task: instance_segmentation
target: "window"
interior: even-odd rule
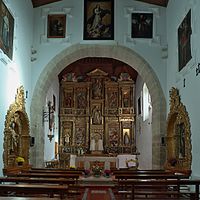
[[[143,121],[147,120],[149,117],[151,105],[151,97],[149,93],[149,91],[146,85],[146,83],[144,83],[143,88]]]

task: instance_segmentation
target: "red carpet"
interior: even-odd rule
[[[100,187],[96,186],[98,187],[89,187],[85,189],[85,194],[84,192],[83,200],[111,200],[115,199],[111,189],[108,187],[104,187],[98,186]]]

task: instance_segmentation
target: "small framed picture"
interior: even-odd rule
[[[51,14],[53,15],[48,15],[47,36],[49,38],[65,38],[66,32],[66,15],[64,14]]]
[[[85,0],[84,3],[84,39],[87,40],[113,40],[114,38],[114,0]]]
[[[153,38],[153,13],[144,13],[139,12],[135,13],[132,13],[131,20],[131,37],[134,38],[145,38],[149,39]]]
[[[14,26],[14,19],[13,17],[2,0],[0,0],[0,47],[5,54],[11,59],[12,59],[13,53],[13,44]]]

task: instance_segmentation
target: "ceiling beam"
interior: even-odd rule
[[[164,7],[168,7],[167,6],[169,0],[135,0],[138,1],[143,2],[156,5]]]
[[[34,7],[39,7],[43,5],[45,5],[51,3],[58,2],[59,1],[63,1],[61,0],[32,0],[33,7],[36,8]]]

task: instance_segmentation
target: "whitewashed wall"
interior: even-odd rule
[[[192,172],[194,176],[200,177],[200,156],[199,145],[200,139],[199,118],[200,106],[199,108],[200,96],[199,90],[200,82],[200,74],[196,77],[196,68],[200,60],[200,51],[199,47],[200,43],[199,37],[200,33],[200,28],[199,24],[200,20],[200,16],[199,12],[200,8],[200,0],[181,0],[181,4],[179,0],[170,0],[167,10],[167,27],[168,49],[169,49],[168,54],[169,55],[167,65],[167,93],[171,88],[172,86],[178,88],[181,96],[181,100],[186,107],[187,111],[189,115],[191,125],[192,141]],[[192,52],[192,59],[181,72],[177,72],[178,70],[178,50],[177,31],[179,26],[183,19],[191,8],[192,30],[192,36],[191,40]],[[169,102],[169,94],[167,94],[167,102]],[[185,86],[184,88],[183,81],[185,78]],[[169,104],[168,109],[169,111]]]
[[[33,11],[31,1],[23,0],[17,1],[9,0],[5,0],[4,2],[8,8],[15,20],[14,33],[13,59],[14,60],[9,60],[7,56],[0,50],[0,81],[1,79],[0,90],[1,97],[0,100],[0,137],[0,152],[4,153],[3,152],[4,123],[6,114],[10,104],[14,102],[16,93],[19,86],[23,85],[25,90],[28,91],[28,96],[26,100],[26,112],[30,115],[30,102],[31,100],[29,95],[31,92],[31,63],[30,59],[31,55],[31,49],[33,38]],[[1,158],[0,163],[0,168],[3,168],[3,161]],[[0,175],[2,172],[0,170]]]
[[[115,41],[83,41],[83,23],[84,11],[83,0],[70,1],[68,0],[63,0],[63,1],[51,4],[34,9],[34,47],[37,51],[36,60],[33,64],[32,86],[33,90],[41,72],[52,59],[52,58],[63,50],[74,44],[80,43],[81,44],[105,44],[122,45],[132,49],[144,58],[151,66],[157,75],[162,87],[163,91],[165,91],[166,85],[166,62],[165,58],[166,38],[166,31],[165,27],[166,17],[165,8],[146,4],[130,0],[115,0]],[[131,12],[154,12],[154,36],[153,40],[131,39]],[[66,28],[67,36],[65,39],[47,39],[47,15],[54,13],[67,13],[67,24]]]
[[[98,40],[94,41],[84,41],[83,36],[84,0],[68,1],[70,0],[63,0],[63,1],[47,5],[34,9],[34,44],[33,48],[38,52],[35,56],[36,59],[33,63],[32,80],[32,93],[35,89],[35,86],[38,80],[41,81],[39,75],[54,58],[57,55],[65,49],[70,47],[75,44],[107,44],[115,46],[120,45],[132,49],[144,58],[149,64],[155,72],[160,82],[164,94],[165,94],[166,82],[166,16],[166,9],[158,6],[146,4],[130,0],[115,0],[114,12],[115,22],[114,41],[102,41]],[[152,40],[134,39],[131,38],[131,12],[153,12],[154,16],[154,36]],[[66,30],[67,36],[63,39],[47,39],[47,18],[48,14],[66,14],[67,16]],[[38,140],[46,140],[46,137],[39,136]],[[52,143],[47,146],[52,149],[54,148],[54,143]],[[48,154],[44,153],[45,160],[48,158]],[[146,157],[151,158],[150,153]],[[55,74],[56,77],[59,74]]]

